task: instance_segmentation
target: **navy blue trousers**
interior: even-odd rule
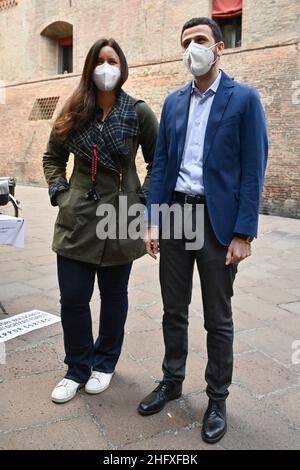
[[[58,278],[60,291],[61,317],[64,336],[65,359],[68,369],[65,377],[84,384],[89,378],[92,370],[109,373],[114,371],[121,352],[124,336],[124,330],[128,309],[128,284],[132,263],[117,266],[101,267],[57,255]],[[90,301],[92,297],[96,274],[100,293],[101,305],[98,337],[94,343],[92,331],[92,323],[90,307]]]

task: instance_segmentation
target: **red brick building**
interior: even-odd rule
[[[299,153],[300,81],[299,68],[300,46],[300,9],[298,0],[176,0],[110,0],[0,0],[0,88],[0,174],[15,175],[21,183],[44,185],[41,160],[53,121],[62,105],[78,83],[86,53],[95,40],[101,37],[114,37],[121,45],[126,54],[130,67],[130,77],[125,89],[131,94],[147,101],[159,115],[165,95],[186,82],[189,78],[181,62],[180,31],[184,22],[195,16],[213,16],[220,24],[223,30],[227,46],[222,59],[222,68],[236,79],[258,87],[267,114],[270,142],[270,155],[262,206],[262,212],[293,217],[300,217],[300,157]],[[140,173],[144,169],[141,162]]]

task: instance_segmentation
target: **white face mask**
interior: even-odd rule
[[[105,63],[101,64],[96,67],[93,74],[93,80],[97,88],[102,91],[110,91],[114,89],[118,83],[121,75],[120,69],[105,62]]]
[[[200,77],[206,74],[212,67],[216,62],[217,58],[215,59],[212,49],[214,47],[218,44],[217,43],[210,47],[191,42],[185,52],[183,57],[183,61],[185,65],[192,75],[196,77]]]

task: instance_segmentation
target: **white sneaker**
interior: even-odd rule
[[[63,380],[59,382],[53,390],[52,393],[51,398],[53,402],[58,403],[64,403],[70,400],[75,396],[80,384],[70,379],[68,379],[64,378]]]
[[[88,381],[85,386],[85,391],[90,394],[97,394],[102,392],[108,388],[110,384],[114,372],[110,373],[99,372],[97,371],[93,371]]]

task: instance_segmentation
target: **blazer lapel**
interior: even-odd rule
[[[176,125],[177,147],[177,163],[179,167],[182,158],[184,147],[189,114],[190,101],[191,97],[191,92],[192,82],[190,82],[178,92],[177,98],[176,109]]]
[[[225,110],[227,106],[233,91],[234,83],[222,70],[222,77],[214,99],[211,109],[207,125],[204,143],[203,156],[203,166],[206,161],[218,127],[222,119]]]

